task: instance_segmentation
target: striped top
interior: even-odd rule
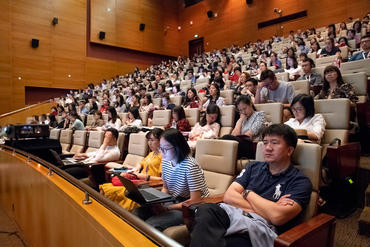
[[[162,159],[162,178],[164,183],[167,188],[170,195],[177,197],[190,198],[190,192],[201,191],[202,198],[209,195],[208,188],[206,184],[203,172],[199,165],[193,157],[188,156],[180,163],[173,166],[170,161]]]

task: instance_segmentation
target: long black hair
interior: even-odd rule
[[[220,109],[216,104],[210,103],[212,104],[209,104],[206,110],[206,113],[201,120],[199,124],[202,126],[205,126],[207,124],[206,115],[209,114],[217,114],[217,118],[215,122],[221,125],[221,114]]]
[[[169,128],[162,133],[161,138],[165,139],[165,140],[173,146],[175,153],[177,163],[181,163],[190,153],[190,148],[182,133],[176,129],[170,128]]]

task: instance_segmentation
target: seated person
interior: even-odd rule
[[[103,130],[109,129],[110,128],[114,128],[118,130],[119,130],[122,124],[121,120],[117,114],[116,110],[113,106],[109,106],[107,110],[108,120],[108,122],[103,126]]]
[[[175,204],[173,202],[162,204],[158,204],[151,206],[143,206],[135,210],[133,213],[138,216],[152,226],[161,231],[162,231],[169,227],[184,224],[182,213],[182,202],[188,199],[193,200],[198,200],[209,195],[209,193],[203,173],[203,172],[196,160],[190,156],[190,149],[184,137],[178,130],[172,129],[168,129],[163,132],[160,141],[160,148],[162,156],[162,175],[163,185],[162,192],[167,193],[176,198]]]
[[[302,70],[304,74],[300,77],[299,76],[298,80],[308,80],[310,85],[310,88],[312,88],[316,86],[322,86],[322,78],[320,74],[312,72],[312,68],[316,67],[314,61],[310,58],[305,58],[302,63]]]
[[[249,96],[245,95],[240,95],[236,100],[236,105],[240,113],[240,117],[235,126],[231,134],[223,136],[222,139],[235,140],[239,142],[238,149],[238,159],[244,157],[248,158],[253,157],[253,154],[251,153],[252,141],[258,138],[260,133],[263,128],[266,121],[265,114],[264,112],[257,112]],[[249,138],[243,138],[247,136]]]
[[[116,101],[114,103],[115,108],[118,113],[122,113],[126,112],[127,109],[125,101],[122,95],[120,94],[119,93],[116,97]]]
[[[100,108],[100,112],[103,114],[106,114],[109,106],[110,106],[110,101],[107,99],[103,99],[103,104]]]
[[[197,95],[195,88],[189,88],[187,91],[185,98],[185,100],[183,106],[185,108],[198,108],[199,106],[199,101],[200,101]]]
[[[351,102],[355,103],[358,101],[358,97],[356,95],[353,90],[353,88],[350,83],[345,83],[343,79],[340,71],[336,66],[330,65],[325,68],[324,73],[324,80],[323,87],[319,94],[314,98],[318,99],[322,99],[343,98],[347,98],[351,100]]]
[[[130,126],[142,127],[142,121],[139,112],[139,108],[137,107],[133,107],[129,109],[128,114],[127,121],[126,119],[125,125],[124,125],[121,127]]]
[[[120,156],[120,151],[117,145],[118,131],[114,128],[108,128],[105,132],[103,143],[100,147],[98,151],[91,152],[85,153],[77,153],[72,157],[78,160],[84,160],[84,163],[105,163],[118,160]],[[82,166],[80,167],[76,167],[66,168],[65,171],[69,173],[73,176],[79,179],[84,178],[88,176],[86,169]]]
[[[168,125],[164,127],[166,128],[164,129],[173,128],[177,129],[181,132],[186,132],[191,130],[191,127],[188,120],[186,119],[184,110],[181,106],[177,106],[172,109],[172,119]]]
[[[137,176],[138,179],[147,181],[162,180],[161,177],[162,171],[161,166],[162,158],[159,147],[160,147],[160,137],[164,130],[158,128],[154,128],[146,134],[148,145],[151,152],[135,167],[131,173]],[[122,186],[115,186],[111,183],[107,183],[99,186],[100,192],[113,201],[118,203],[124,208],[131,211],[139,206],[138,204],[129,199],[125,195],[126,189]],[[113,167],[117,165],[117,163],[113,163]],[[107,166],[112,165],[111,163],[108,163]]]
[[[251,162],[239,175],[229,187],[224,196],[223,203],[217,204],[203,204],[199,206],[195,214],[195,223],[191,235],[190,247],[207,246],[221,246],[240,246],[256,246],[273,247],[276,236],[299,223],[300,213],[305,209],[309,202],[312,189],[311,181],[291,163],[291,158],[297,143],[297,137],[295,131],[287,125],[279,124],[273,124],[265,129],[262,134],[264,162]]]
[[[337,46],[336,48],[334,41],[335,42],[333,38],[327,38],[327,40],[325,42],[326,45],[325,48],[322,49],[320,54],[321,58],[323,56],[330,56],[337,55],[338,52],[340,55],[340,50]]]
[[[369,59],[370,57],[370,34],[364,35],[366,36],[361,37],[361,47],[362,51],[358,53],[351,57],[349,61],[353,61],[365,59]]]
[[[321,139],[325,131],[326,124],[325,120],[321,114],[315,114],[314,102],[313,97],[305,94],[298,94],[293,100],[290,107],[295,117],[284,123],[294,129],[302,129],[307,130],[307,136],[308,140],[312,141],[312,142],[320,144]],[[305,141],[300,139],[299,139],[299,141]]]
[[[85,129],[84,125],[76,111],[71,111],[70,113],[69,111],[68,117],[71,123],[70,128],[74,130],[83,130]]]
[[[249,74],[250,73],[244,72],[240,75],[238,83],[236,85],[235,89],[235,93],[236,95],[240,95],[242,90],[246,87],[246,82],[251,78]]]
[[[217,84],[214,83],[210,85],[209,90],[209,95],[204,97],[203,100],[203,105],[201,105],[201,111],[205,111],[210,104],[215,104],[219,107],[221,107],[225,104],[224,102],[224,98],[220,96],[220,90]]]
[[[153,111],[154,110],[154,106],[152,102],[152,98],[150,94],[146,94],[143,98],[142,104],[140,105],[139,112],[148,112],[149,114],[149,111]]]
[[[255,100],[255,97],[257,89],[258,81],[254,78],[250,78],[250,80],[249,78],[245,84],[245,87],[241,90],[241,94],[250,96],[253,104]]]
[[[140,105],[140,96],[137,94],[133,94],[131,97],[131,102],[129,103],[127,108],[130,109],[133,107],[138,107],[139,109]]]
[[[92,126],[87,127],[87,129],[91,129],[92,130],[98,128],[96,127],[100,127],[104,126],[104,121],[102,115],[103,114],[99,111],[95,111],[93,114],[94,120],[91,125]]]
[[[221,116],[219,107],[215,104],[210,104],[207,108],[206,113],[202,119],[197,123],[195,125],[191,131],[189,135],[189,139],[188,144],[190,148],[194,149],[196,145],[196,141],[199,139],[209,139],[216,138],[218,137],[221,125],[220,120]]]
[[[274,66],[275,68],[275,70],[280,69],[282,68],[282,64],[280,60],[279,61],[277,53],[273,52],[271,52],[270,58],[270,62],[269,66]]]

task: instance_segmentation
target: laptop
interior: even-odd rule
[[[121,182],[125,187],[127,189],[127,193],[126,196],[136,202],[140,204],[149,204],[166,202],[171,201],[174,199],[172,196],[150,187],[144,188],[138,188],[133,182],[126,178],[121,176],[117,176]]]
[[[58,166],[62,166],[77,165],[81,165],[84,163],[80,161],[75,159],[71,158],[64,159],[62,160],[56,151],[52,149],[49,149],[49,150],[52,154],[55,159]]]

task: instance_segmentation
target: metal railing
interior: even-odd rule
[[[90,197],[91,197],[116,215],[138,231],[144,235],[154,243],[160,246],[169,247],[181,247],[181,245],[172,239],[163,234],[163,233],[152,227],[139,218],[123,208],[117,204],[106,198],[102,195],[86,184],[80,181],[58,167],[38,157],[21,150],[2,144],[0,145],[0,149],[5,150],[11,151],[13,155],[17,153],[22,155],[27,158],[27,163],[31,160],[37,162],[48,169],[49,169],[48,176],[52,176],[56,174],[75,186],[78,189],[85,193],[85,199],[80,203],[87,204],[91,203]]]

